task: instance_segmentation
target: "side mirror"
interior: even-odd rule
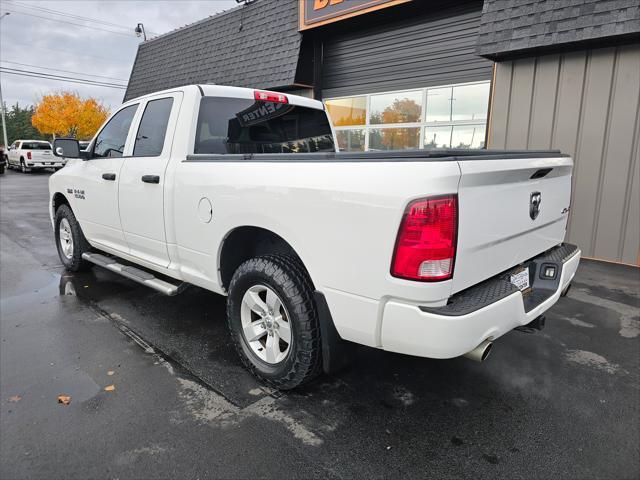
[[[81,158],[85,159],[86,157],[82,155],[78,140],[74,139],[66,138],[63,138],[54,140],[53,151],[54,155],[58,157],[75,158]]]

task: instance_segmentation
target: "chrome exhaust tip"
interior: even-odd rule
[[[493,343],[489,340],[485,340],[479,345],[474,349],[470,351],[463,355],[465,357],[477,362],[482,362],[487,359],[492,349]]]

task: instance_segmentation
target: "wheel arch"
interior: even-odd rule
[[[233,275],[238,266],[250,258],[261,255],[281,253],[290,255],[298,259],[313,283],[312,277],[302,258],[293,246],[279,234],[267,228],[249,225],[236,227],[228,232],[223,239],[218,256],[218,265],[221,284],[226,291]]]
[[[51,201],[51,205],[52,213],[54,216],[58,208],[63,205],[67,205],[73,211],[69,201],[64,194],[60,192],[56,192],[52,197]]]

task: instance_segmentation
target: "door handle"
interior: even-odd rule
[[[116,178],[116,174],[114,173],[103,173],[102,175],[102,179],[110,181],[115,181]]]
[[[148,183],[159,184],[160,178],[158,175],[143,175],[141,178],[142,182]]]

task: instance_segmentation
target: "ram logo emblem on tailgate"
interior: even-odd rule
[[[540,210],[541,198],[541,192],[532,192],[530,196],[530,206],[529,213],[532,220],[535,220],[539,214]]]

